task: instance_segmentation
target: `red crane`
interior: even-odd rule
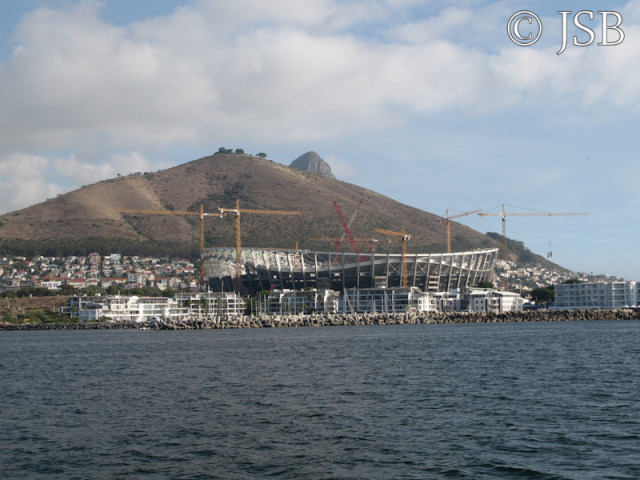
[[[342,213],[337,203],[334,201],[333,203],[335,207],[339,217],[343,225],[344,230],[348,237],[355,251],[359,256],[360,261],[364,261],[364,258],[360,254],[360,252],[356,242]],[[356,209],[349,222],[351,222],[355,216],[360,206],[361,201],[356,208]]]

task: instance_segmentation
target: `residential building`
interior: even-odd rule
[[[422,291],[416,287],[399,287],[397,288],[377,288],[345,289],[341,297],[340,307],[340,311],[346,313],[355,313],[374,312],[387,313],[420,312],[435,310],[435,305],[432,301],[432,293]]]
[[[320,291],[314,289],[310,290],[294,291],[292,290],[274,291],[269,294],[267,298],[267,312],[271,314],[292,314],[318,312],[319,313],[334,313],[338,312],[339,308],[340,293],[332,290],[326,290]]]
[[[554,308],[562,309],[618,308],[631,307],[636,307],[640,306],[640,282],[630,281],[612,281],[610,282],[598,282],[559,284],[554,285],[555,297]]]
[[[438,311],[443,312],[514,312],[523,310],[524,299],[518,293],[498,291],[491,289],[455,289],[449,292],[424,292],[415,287],[405,288],[390,288],[347,289],[341,293],[332,290],[274,291],[267,298],[267,313],[292,314],[316,312],[325,313],[390,313]]]
[[[244,311],[244,300],[233,293],[202,292],[195,294],[178,294],[171,297],[146,297],[114,295],[110,296],[73,297],[69,299],[66,306],[61,308],[60,312],[82,321],[97,321],[103,319],[114,321],[127,321],[142,322],[154,319],[177,319],[197,315],[238,315]]]
[[[437,292],[432,295],[434,295],[435,309],[441,312],[458,312],[462,310],[462,291],[458,289],[455,289],[448,292]]]
[[[472,289],[464,294],[464,298],[468,311],[473,312],[517,312],[523,310],[524,300],[521,296],[514,292],[502,291],[498,291],[491,289]]]
[[[232,292],[198,292],[196,293],[178,293],[172,297],[177,303],[187,308],[190,314],[205,315],[223,314],[234,315],[243,314],[245,307],[244,299]]]

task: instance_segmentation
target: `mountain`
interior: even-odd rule
[[[248,154],[218,153],[169,169],[114,178],[83,187],[36,205],[0,216],[0,246],[65,245],[65,253],[84,244],[85,248],[110,252],[123,251],[123,246],[137,245],[142,250],[154,242],[172,246],[173,251],[196,252],[200,236],[199,217],[173,214],[137,214],[120,212],[125,209],[199,212],[201,204],[206,212],[216,213],[219,207],[234,208],[237,200],[244,209],[300,211],[300,216],[245,214],[241,216],[243,246],[285,248],[298,248],[332,251],[336,248],[331,239],[343,235],[343,227],[334,207],[334,200],[348,220],[360,204],[351,228],[355,237],[377,240],[376,252],[400,252],[400,242],[397,237],[376,233],[376,228],[398,231],[405,227],[411,238],[407,246],[409,252],[446,252],[444,226],[442,217],[405,205],[370,190],[325,176],[303,171]],[[235,246],[235,217],[205,216],[205,246]],[[453,249],[457,251],[501,246],[499,241],[453,221],[451,227]],[[354,251],[346,237],[341,250]],[[369,251],[369,244],[363,241],[359,248],[363,251]]]
[[[300,156],[290,164],[290,167],[300,170],[315,173],[328,178],[335,178],[331,170],[330,165],[323,160],[316,152],[310,151]]]

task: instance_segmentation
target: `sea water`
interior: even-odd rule
[[[0,479],[230,479],[261,478],[310,479],[640,479],[640,321],[602,322],[387,326],[193,331],[36,331],[0,333]]]

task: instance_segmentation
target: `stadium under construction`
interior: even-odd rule
[[[490,281],[498,254],[498,248],[462,252],[422,254],[380,254],[360,255],[356,253],[336,252],[295,251],[278,249],[250,248],[242,249],[241,262],[237,262],[236,248],[217,247],[203,250],[204,269],[213,291],[235,291],[239,268],[243,293],[254,294],[259,291],[278,289],[300,290],[312,288],[323,290],[343,291],[352,288],[390,288],[402,286],[406,275],[407,286],[416,287],[425,292],[447,292],[453,289],[476,286],[483,281]]]

